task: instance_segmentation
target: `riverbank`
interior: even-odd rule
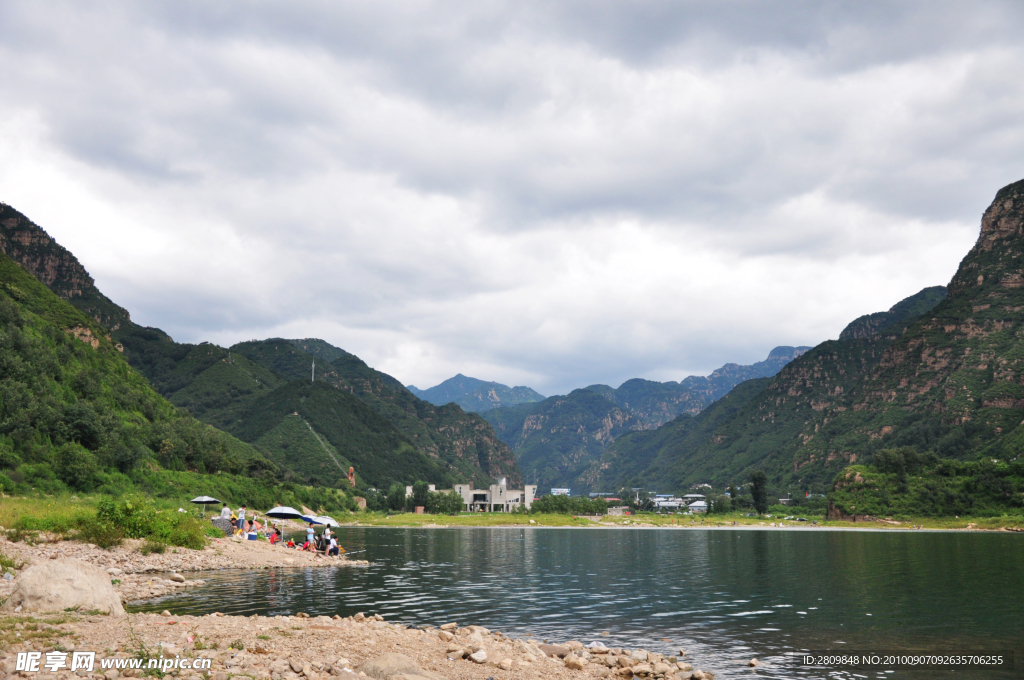
[[[228,676],[246,676],[259,680],[322,680],[353,675],[396,680],[514,680],[537,677],[561,679],[633,677],[667,680],[713,679],[715,674],[694,668],[685,656],[667,657],[640,649],[585,648],[578,640],[552,646],[537,640],[514,640],[480,626],[458,627],[454,624],[419,629],[388,623],[379,616],[328,617],[288,616],[174,616],[166,614],[132,614],[121,617],[64,615],[0,616],[0,675],[14,676],[16,654],[23,651],[97,651],[95,680],[110,680],[141,675],[136,671],[101,670],[102,659],[158,658],[187,659],[190,667],[199,659],[210,659],[209,670],[168,669],[163,678],[227,680]],[[50,672],[21,674],[41,680],[78,678],[65,668]]]
[[[0,555],[5,555],[22,569],[51,560],[73,558],[98,566],[110,574],[115,590],[125,602],[167,595],[176,590],[204,585],[204,581],[180,577],[175,579],[174,574],[227,569],[257,569],[336,566],[366,566],[368,562],[361,560],[349,560],[345,556],[327,557],[271,545],[265,541],[249,541],[232,538],[210,539],[203,550],[166,547],[163,553],[143,554],[140,550],[146,543],[141,540],[125,540],[122,545],[107,549],[75,541],[60,540],[58,536],[43,532],[37,535],[31,544],[23,541],[13,542],[0,534]],[[9,595],[17,581],[0,578],[0,600]]]
[[[855,522],[849,521],[828,520],[822,517],[810,517],[805,521],[775,517],[748,517],[744,515],[661,515],[650,513],[622,516],[583,517],[566,515],[541,514],[465,513],[455,516],[423,515],[405,513],[392,515],[374,514],[362,514],[345,525],[352,526],[442,528],[453,527],[556,527],[607,528],[758,529],[831,530],[841,529],[876,530],[989,531],[1024,531],[1024,517],[1009,516],[984,518],[939,518],[881,519]]]

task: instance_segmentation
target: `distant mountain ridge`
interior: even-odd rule
[[[744,381],[772,376],[788,363],[809,349],[805,347],[777,347],[770,352],[767,359],[748,366],[727,364],[706,377],[691,376],[679,382],[660,382],[638,379],[626,381],[617,390],[603,384],[575,390],[568,395],[551,397],[540,402],[492,409],[481,414],[493,427],[498,436],[513,449],[524,477],[531,482],[536,481],[543,489],[552,486],[585,491],[601,479],[592,469],[616,439],[630,432],[653,430],[684,414],[699,413]]]
[[[461,373],[431,388],[421,390],[412,385],[407,386],[407,389],[418,397],[438,406],[454,402],[467,412],[484,412],[494,408],[542,401],[545,397],[531,388],[523,386],[510,387],[496,382],[489,382],[465,376]]]

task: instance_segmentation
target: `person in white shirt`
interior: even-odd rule
[[[229,506],[225,504],[222,509],[220,513],[220,518],[231,520],[231,511]]]
[[[332,536],[330,539],[329,547],[327,553],[328,556],[336,556],[339,554],[339,550],[338,545],[336,539]]]
[[[246,519],[245,521],[246,505],[241,505],[237,513],[238,523],[238,530],[244,535],[246,532]]]

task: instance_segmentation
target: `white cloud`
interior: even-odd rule
[[[28,214],[79,256],[107,294],[130,309],[138,322],[162,327],[179,340],[228,342],[272,336],[321,336],[408,383],[427,387],[457,372],[557,392],[596,382],[615,384],[633,376],[675,380],[729,362],[756,362],[778,344],[813,344],[836,335],[848,321],[950,277],[977,234],[978,217],[999,186],[1020,178],[1024,137],[1021,11],[1013,4],[945,5],[927,15],[893,4],[886,13],[847,4],[811,15],[794,2],[738,13],[729,4],[652,6],[501,3],[247,6],[246,11],[187,2],[160,10],[148,5],[8,2],[0,13],[0,199]]]

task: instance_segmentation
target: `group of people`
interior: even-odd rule
[[[306,541],[300,546],[294,540],[290,539],[285,543],[285,547],[307,552],[318,553],[323,553],[328,556],[337,556],[344,551],[338,543],[329,526],[318,537],[315,533],[314,525],[310,523],[306,530]],[[275,527],[276,533],[276,539],[272,537],[272,543],[280,540],[280,530]]]
[[[345,550],[338,544],[329,525],[318,537],[315,532],[314,525],[309,522],[306,532],[306,541],[299,547],[292,539],[284,543],[285,547],[316,553],[322,553],[329,556],[337,556]],[[245,505],[240,506],[234,514],[228,506],[224,505],[220,517],[231,521],[234,535],[246,536],[249,532],[257,532],[265,526],[258,521],[258,517],[254,515],[251,522],[246,520],[247,509]],[[277,525],[271,525],[267,532],[267,537],[273,546],[282,541],[282,531]]]
[[[258,531],[263,528],[263,524],[258,521],[258,517],[254,515],[251,522],[246,520],[247,507],[243,504],[238,508],[237,513],[232,511],[229,506],[225,504],[222,509],[220,515],[221,519],[229,519],[233,528],[233,534],[244,536],[251,532]]]

